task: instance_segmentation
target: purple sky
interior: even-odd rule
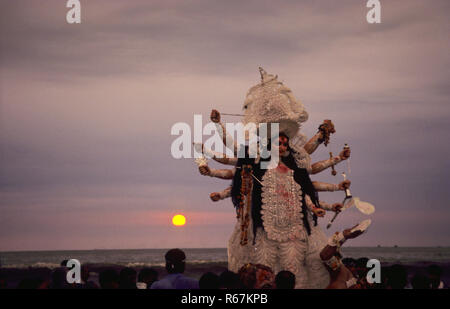
[[[170,146],[175,137],[170,135],[170,126],[179,121],[193,123],[193,113],[203,114],[205,122],[212,107],[228,113],[240,113],[246,90],[259,81],[258,65],[277,75],[304,104],[310,116],[302,131],[311,137],[323,119],[332,119],[337,130],[328,148],[322,147],[313,155],[313,162],[327,158],[329,150],[338,153],[345,142],[352,147],[351,167],[352,193],[378,207],[368,234],[350,243],[356,246],[392,245],[411,246],[450,246],[450,238],[449,124],[450,110],[449,1],[382,1],[382,24],[367,24],[365,1],[110,1],[82,1],[82,25],[67,25],[65,1],[33,1],[1,0],[0,8],[0,250],[201,247],[225,247],[236,219],[230,199],[215,204],[209,200],[208,193],[225,188],[230,182],[199,176],[195,163],[189,159],[176,160],[171,157]],[[353,210],[339,217],[330,233],[360,221],[365,217]],[[170,226],[171,215],[181,212],[187,216],[188,223],[183,229]],[[313,176],[313,180],[337,182],[342,179],[327,172]],[[322,193],[321,199],[330,202],[342,201],[343,193]],[[346,165],[340,164],[337,172],[345,171]]]

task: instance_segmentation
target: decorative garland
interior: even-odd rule
[[[252,165],[243,165],[241,175],[241,184],[239,200],[239,206],[237,210],[237,216],[240,221],[241,225],[241,239],[240,244],[243,246],[248,243],[248,228],[250,220],[251,204],[251,194],[253,182],[253,174]]]

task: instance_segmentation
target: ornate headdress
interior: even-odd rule
[[[308,115],[302,103],[294,97],[292,91],[276,78],[279,77],[267,73],[264,69],[260,67],[261,82],[249,89],[244,104],[244,116],[243,123],[246,124],[252,122],[257,125],[260,123],[279,123],[280,132],[284,132],[289,138],[295,137],[299,130],[301,123],[308,119]]]

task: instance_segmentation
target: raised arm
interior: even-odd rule
[[[234,140],[233,137],[228,134],[227,133],[225,126],[220,122],[221,116],[220,118],[220,114],[217,110],[213,109],[210,116],[212,122],[214,122],[221,137],[225,146],[229,149],[233,151],[234,156],[238,157],[237,156],[238,149],[237,144]]]
[[[328,168],[333,165],[335,165],[343,161],[343,160],[347,160],[350,157],[351,151],[349,147],[347,147],[342,150],[338,156],[335,156],[329,159],[317,162],[313,164],[312,165],[312,169],[311,174],[316,174]]]
[[[319,131],[304,145],[304,149],[306,150],[308,154],[312,154],[318,147],[323,142],[325,146],[327,146],[329,142],[330,134],[334,133],[336,132],[334,128],[334,126],[331,120],[324,120],[324,121],[319,127]]]
[[[326,266],[331,276],[331,281],[328,288],[335,288],[339,289],[353,287],[357,281],[353,276],[353,275],[343,264],[341,260],[340,248],[348,239],[352,239],[357,237],[365,232],[370,224],[370,220],[366,220],[351,228],[340,232],[336,232],[328,241],[327,245],[320,251],[320,258]]]

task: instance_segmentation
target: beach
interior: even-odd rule
[[[2,265],[1,270],[1,277],[8,283],[7,288],[15,288],[21,280],[31,278],[40,278],[46,280],[50,278],[52,270],[60,266],[61,261],[74,258],[79,260],[82,264],[87,266],[90,272],[90,280],[98,283],[98,274],[108,268],[113,268],[119,271],[125,267],[131,267],[138,272],[144,267],[152,267],[158,272],[160,279],[167,274],[164,265],[164,254],[168,249],[135,249],[131,250],[86,250],[68,251],[0,252]],[[442,279],[447,285],[450,281],[450,248],[446,247],[348,247],[343,249],[344,257],[378,259],[384,268],[394,264],[401,264],[406,267],[409,278],[420,272],[425,273],[427,267],[434,264],[439,266],[443,269]],[[210,248],[206,249],[194,248],[182,249],[186,252],[187,258],[186,275],[197,279],[207,272],[219,274],[227,269],[227,252],[225,248]]]

